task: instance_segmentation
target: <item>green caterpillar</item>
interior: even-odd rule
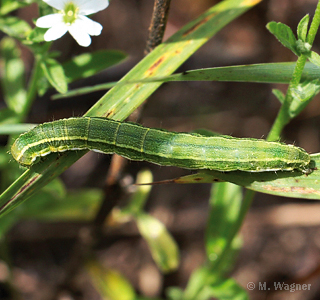
[[[104,153],[116,153],[129,159],[139,161],[143,160],[165,166],[175,166],[188,169],[206,169],[222,171],[231,171],[238,170],[251,172],[274,171],[282,170],[287,171],[297,169],[305,172],[310,161],[310,155],[301,148],[291,145],[275,142],[268,142],[264,140],[244,138],[235,138],[228,136],[206,136],[197,134],[172,132],[164,130],[147,128],[137,124],[120,122],[104,118],[90,117],[81,118],[74,118],[64,119],[42,124],[23,134],[15,141],[11,149],[12,156],[22,165],[29,167],[40,161],[40,158],[54,152],[62,152],[72,150],[80,150],[87,149]]]

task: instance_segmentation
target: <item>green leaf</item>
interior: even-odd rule
[[[9,108],[17,114],[21,114],[26,102],[25,77],[25,73],[24,64],[21,58],[21,54],[20,50],[15,42],[12,38],[3,38],[0,44],[0,49],[2,58],[4,65],[4,76],[2,76],[2,85],[4,92],[4,99]]]
[[[14,124],[18,122],[19,120],[18,116],[17,116],[16,112],[12,111],[13,110],[6,108],[4,108],[0,110],[0,123],[3,124]]]
[[[63,183],[60,179],[56,179],[51,182],[38,193],[32,196],[28,202],[24,202],[18,209],[5,216],[0,219],[0,238],[17,222],[23,219],[28,220],[38,220],[44,222],[70,221],[83,222],[91,221],[93,217],[94,217],[103,197],[103,192],[99,189],[84,189],[67,193]]]
[[[231,172],[223,172],[225,173],[210,170],[172,180],[172,182],[185,184],[188,183],[211,183],[217,181],[227,181],[235,184],[240,185],[252,190],[264,193],[287,197],[310,199],[320,199],[320,187],[317,182],[320,182],[320,153],[311,154],[311,164],[312,172],[309,174],[304,174],[298,171],[266,172],[254,173],[237,171]]]
[[[289,114],[291,118],[293,118],[300,114],[300,112],[304,110],[304,109],[313,99],[320,91],[320,83],[319,79],[308,82],[307,82],[299,84],[296,88],[291,89],[291,94],[293,98],[292,102],[289,109]]]
[[[51,88],[51,86],[47,78],[44,74],[41,68],[39,74],[39,79],[38,79],[36,84],[37,86],[37,91],[39,96],[43,96],[47,91],[47,90]],[[57,94],[60,95],[64,95],[62,94]]]
[[[28,46],[29,42],[36,43],[44,42],[44,35],[48,29],[47,28],[43,28],[35,27],[29,34],[27,37],[27,41],[26,43]]]
[[[277,38],[282,45],[289,49],[298,56],[299,56],[299,54],[296,49],[296,39],[290,27],[282,23],[270,22],[267,25],[267,29]]]
[[[152,173],[148,170],[143,170],[138,173],[136,182],[137,186],[136,190],[132,196],[127,207],[122,210],[123,213],[127,213],[129,214],[136,215],[142,212],[146,201],[151,191],[152,186],[150,185],[143,185],[146,184],[151,183],[153,180]]]
[[[179,252],[178,247],[176,243],[169,233],[166,228],[161,222],[149,215],[141,213],[141,214],[135,216],[138,228],[140,232],[143,237],[147,242],[154,260],[160,269],[164,272],[170,272],[176,270],[178,266],[179,262]]]
[[[87,271],[91,278],[91,280],[96,289],[99,293],[102,299],[109,300],[135,300],[136,298],[134,289],[124,276],[117,271],[110,269],[104,268],[98,261],[94,260],[89,260],[85,266]]]
[[[249,297],[246,291],[232,278],[228,278],[228,279],[221,280],[217,283],[213,285],[209,286],[206,287],[202,292],[202,297],[207,299],[216,298],[214,299],[225,300],[249,300]]]
[[[86,53],[75,57],[70,61],[63,64],[64,71],[68,82],[69,83],[81,78],[86,78],[94,75],[97,73],[123,61],[127,56],[123,52],[114,50],[102,50],[92,53]],[[96,86],[92,87],[85,87],[85,93],[95,92]],[[52,98],[56,99],[67,98],[63,96],[63,95],[59,94]],[[68,95],[73,96],[78,95],[77,89],[75,92],[67,93]],[[108,89],[116,85],[112,83],[106,88],[105,87],[102,89]],[[83,92],[79,93],[83,95]],[[83,88],[80,89],[83,91]]]
[[[233,228],[238,219],[239,213],[241,209],[242,199],[242,189],[240,186],[229,183],[218,183],[213,186],[210,201],[210,207],[211,207],[206,235],[206,249],[209,260],[215,262],[229,247],[235,233]]]
[[[292,89],[292,94],[294,98],[294,101],[296,101],[300,103],[306,101],[308,101],[314,97],[320,90],[320,83],[319,79],[311,82],[299,84],[296,89]]]
[[[227,67],[208,68],[196,70],[193,70],[160,78],[154,78],[145,80],[146,82],[154,80],[155,81],[169,82],[174,81],[220,81],[243,82],[272,83],[280,83],[287,84],[290,82],[295,66],[296,62],[287,62],[283,63],[269,63],[263,64],[243,65]],[[320,68],[310,63],[306,63],[302,76],[301,81],[308,81],[320,78]]]
[[[239,211],[238,217],[236,217],[237,220],[233,222],[234,226],[233,234],[228,234],[228,239],[232,240],[231,242],[225,243],[226,247],[221,254],[220,258],[210,262],[199,268],[195,270],[192,274],[190,278],[187,286],[185,290],[184,295],[181,299],[187,299],[208,300],[213,297],[212,288],[217,287],[223,282],[225,281],[225,274],[230,272],[234,267],[236,256],[240,249],[242,245],[242,241],[240,244],[240,238],[235,234],[239,231],[239,227],[242,220],[242,212]],[[218,292],[214,295],[218,296]]]
[[[65,75],[69,83],[81,78],[89,77],[105,69],[121,62],[127,57],[123,52],[114,50],[101,50],[91,53],[86,53],[76,56],[72,60],[67,62],[63,64]]]
[[[272,92],[279,101],[280,103],[284,103],[285,99],[285,95],[279,90],[277,89],[273,89]]]
[[[166,289],[166,293],[167,297],[171,300],[182,300],[183,298],[183,290],[180,288],[171,286]]]
[[[3,17],[5,18],[0,18],[0,30],[12,37],[19,39],[25,39],[31,30],[31,28],[28,23],[16,17]]]
[[[104,84],[100,84],[92,86],[85,87],[69,91],[64,94],[56,94],[52,96],[52,100],[62,99],[77,96],[79,96],[94,92],[99,91],[107,90],[111,88],[116,86],[117,84],[120,85],[125,85],[125,83],[111,82]],[[141,80],[139,80],[135,83],[142,83],[145,81]],[[157,80],[154,82],[158,82],[161,80]],[[130,82],[126,84],[132,84],[132,82]]]
[[[309,18],[309,14],[308,14],[304,16],[300,21],[297,28],[297,33],[298,39],[304,41],[302,42],[306,42],[307,34],[308,30]]]
[[[55,203],[65,196],[65,190],[61,180],[60,179],[56,179],[51,182],[43,189],[37,195],[33,195],[30,202],[26,202],[13,212],[1,218],[0,219],[0,238],[2,238],[4,234],[6,234],[9,229],[17,222],[21,221],[23,219],[34,219],[37,215],[40,212],[48,206],[48,203]]]
[[[41,60],[39,59],[50,58],[48,57],[53,58],[49,55],[51,55],[51,52],[49,52],[52,42],[38,43],[34,43],[28,40],[23,40],[25,41],[22,41],[33,53],[37,59]]]
[[[309,61],[318,67],[320,67],[320,58],[319,54],[315,53],[317,52],[311,51],[308,56]]]
[[[95,215],[100,205],[103,198],[103,194],[102,190],[98,189],[80,189],[80,190],[68,192],[67,194],[59,198],[54,198],[50,201],[45,202],[44,204],[42,199],[42,205],[41,209],[38,209],[36,214],[32,216],[33,219],[37,219],[43,221],[91,221]],[[25,203],[32,203],[29,201]]]
[[[57,178],[52,181],[42,189],[38,195],[33,195],[32,201],[24,203],[19,210],[19,214],[20,218],[29,219],[33,219],[43,212],[48,208],[58,205],[62,201],[67,199],[66,195],[67,195],[65,187],[61,179]]]
[[[5,135],[20,134],[33,128],[37,125],[35,124],[2,124],[4,125],[0,125],[0,135]]]
[[[219,279],[220,278],[227,275],[234,270],[234,267],[237,262],[238,256],[243,246],[243,240],[241,235],[239,232],[241,224],[243,220],[239,212],[238,221],[237,219],[238,223],[237,225],[235,221],[234,234],[234,236],[230,243],[230,245],[228,249],[223,253],[223,258],[219,263],[217,267],[217,271],[219,275]],[[215,261],[213,264],[209,266],[212,272],[215,268]],[[232,238],[232,235],[230,235],[230,238]],[[239,223],[239,219],[240,221],[240,226]]]
[[[42,0],[37,0],[38,7],[39,11],[39,16],[41,17],[47,15],[52,14],[57,12],[57,10]]]
[[[271,63],[263,64],[243,65],[227,67],[208,68],[188,71],[187,72],[174,74],[169,76],[144,79],[131,80],[127,82],[114,82],[76,89],[68,92],[62,95],[57,94],[52,99],[57,99],[80,95],[96,91],[105,90],[117,85],[128,85],[133,83],[137,84],[141,83],[185,81],[218,81],[241,82],[273,83],[281,83],[286,84],[290,82],[296,63],[288,62],[286,63]],[[316,79],[320,77],[320,68],[311,63],[307,63],[303,71],[302,77],[301,81],[308,81]]]
[[[63,93],[67,92],[68,87],[67,85],[67,81],[64,72],[63,68],[55,59],[51,58],[47,58],[47,59],[41,62],[41,67],[44,74],[47,79],[50,83],[59,93]]]
[[[17,1],[7,0],[3,0],[1,1],[0,10],[0,15],[3,16],[11,12],[12,11],[16,10],[20,8],[29,5],[27,4],[30,4],[25,1]]]

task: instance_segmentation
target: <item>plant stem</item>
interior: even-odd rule
[[[275,141],[279,140],[281,132],[286,124],[288,124],[291,119],[289,112],[290,106],[293,100],[292,93],[292,89],[296,88],[300,81],[302,74],[307,58],[305,55],[301,55],[298,59],[290,82],[284,102],[280,109],[272,127],[267,138],[268,141]]]
[[[297,88],[300,82],[302,74],[305,64],[307,60],[307,56],[302,54],[299,57],[296,64],[293,75],[288,88],[285,100],[281,108],[273,125],[267,138],[268,141],[274,141],[279,140],[282,131],[285,125],[289,123],[291,119],[289,112],[291,103],[293,99],[292,94],[292,89]],[[307,42],[312,46],[313,43],[320,24],[320,0],[318,2],[314,17],[311,24],[308,34],[307,38]]]
[[[149,34],[145,51],[145,55],[149,53],[157,46],[162,42],[167,22],[171,0],[155,0],[154,4],[154,8],[152,18],[149,29]]]
[[[320,1],[318,1],[317,7],[315,11],[315,14],[310,27],[307,38],[307,41],[311,46],[313,43],[318,30],[320,23]]]
[[[40,65],[40,61],[39,57],[35,54],[35,59],[33,69],[29,83],[28,88],[26,101],[20,116],[20,121],[24,121],[24,120],[29,112],[31,106],[36,96],[37,90],[37,83],[39,79],[39,75],[41,70]]]

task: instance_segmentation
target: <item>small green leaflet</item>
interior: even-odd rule
[[[232,171],[236,170],[252,172],[275,171],[290,171],[296,169],[307,173],[310,160],[309,154],[301,148],[291,145],[275,142],[268,142],[264,140],[244,138],[235,138],[228,136],[207,136],[199,134],[170,132],[166,130],[147,128],[135,123],[120,122],[105,118],[96,118],[84,117],[63,119],[39,125],[19,137],[12,146],[11,153],[15,159],[22,165],[29,167],[40,161],[42,157],[54,152],[61,152],[73,150],[82,150],[87,149],[104,153],[116,153],[131,160],[146,161],[165,166],[174,166],[189,169],[206,169],[222,171]]]

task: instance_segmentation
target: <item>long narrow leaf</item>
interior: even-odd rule
[[[231,172],[203,171],[200,173],[187,176],[168,181],[166,182],[183,183],[208,183],[226,181],[260,192],[276,195],[288,197],[311,199],[320,199],[320,184],[319,186],[320,178],[320,153],[310,155],[314,169],[310,174],[305,174],[298,171],[262,172],[257,173],[237,171]]]
[[[4,71],[5,73],[1,81],[4,93],[4,99],[8,107],[17,114],[21,114],[21,110],[24,106],[26,101],[25,80],[25,71],[23,62],[21,58],[21,52],[16,42],[11,38],[7,37],[2,40],[0,44],[0,49],[3,62],[4,66]]]
[[[291,80],[296,62],[285,62],[283,63],[273,63],[220,67],[200,69],[193,70],[182,73],[179,73],[168,76],[136,80],[136,83],[165,82],[190,81],[212,81],[235,82],[275,83],[288,84]],[[117,82],[111,82],[109,83],[103,84],[71,90],[62,95],[58,94],[52,97],[56,99],[82,95],[93,92],[108,89],[120,83]],[[320,68],[311,63],[307,63],[303,71],[302,81],[311,81],[320,78]]]
[[[268,83],[279,83],[288,84],[291,80],[296,62],[285,62],[283,63],[270,63],[262,64],[244,65],[225,67],[209,68],[189,71],[184,73],[174,74],[162,79],[158,79],[166,82],[171,81],[228,81],[245,82]],[[302,81],[318,79],[320,75],[320,68],[311,63],[307,63],[303,71]]]

